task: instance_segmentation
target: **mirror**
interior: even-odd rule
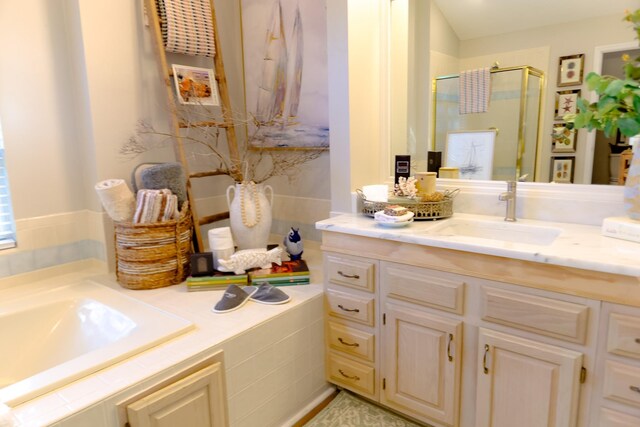
[[[615,7],[604,11],[600,0],[567,0],[560,3],[548,0],[537,1],[534,8],[531,3],[500,0],[485,2],[474,0],[390,0],[389,19],[389,82],[390,150],[389,167],[391,172],[394,155],[407,154],[412,155],[412,167],[417,171],[427,170],[427,152],[435,147],[433,119],[434,107],[433,84],[435,77],[453,75],[465,70],[488,67],[498,63],[500,68],[528,65],[543,72],[541,113],[539,123],[526,122],[527,132],[537,132],[537,148],[527,148],[524,154],[534,159],[527,181],[549,182],[552,157],[572,157],[574,167],[571,183],[590,183],[594,159],[601,155],[594,151],[594,137],[589,138],[585,129],[577,132],[574,152],[554,152],[552,138],[553,129],[562,119],[556,119],[555,108],[556,93],[563,90],[581,90],[581,97],[591,98],[585,83],[559,88],[557,80],[559,57],[584,53],[584,76],[601,63],[595,57],[596,50],[603,46],[637,43],[630,25],[622,21],[624,9],[637,9],[637,0],[616,1]],[[510,176],[514,179],[518,176],[514,157]],[[505,179],[505,175],[501,174],[493,179]]]

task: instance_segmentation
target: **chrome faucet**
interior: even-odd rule
[[[517,181],[507,181],[507,191],[499,195],[499,201],[506,201],[506,214],[504,220],[512,222],[516,221],[516,195]]]

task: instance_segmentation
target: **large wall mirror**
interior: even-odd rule
[[[558,83],[558,65],[561,57],[584,54],[583,75],[603,65],[603,57],[596,58],[599,52],[609,52],[638,46],[631,25],[622,20],[625,9],[636,9],[639,5],[637,0],[621,0],[604,5],[600,0],[539,0],[535,2],[504,0],[481,1],[475,0],[389,0],[389,125],[390,147],[389,170],[392,171],[393,155],[411,154],[414,170],[427,170],[427,151],[443,151],[447,130],[462,130],[479,131],[495,129],[503,139],[493,147],[501,153],[510,152],[511,162],[499,161],[500,170],[493,175],[495,180],[516,179],[526,174],[525,181],[550,182],[553,158],[570,158],[573,169],[570,182],[581,184],[608,184],[601,171],[609,167],[610,141],[599,143],[584,130],[577,131],[574,148],[563,151],[554,146],[552,134],[562,121],[556,116],[556,98],[560,91],[581,92],[581,97],[591,97],[584,82],[562,87]],[[525,66],[540,72],[541,77],[529,76],[530,92],[538,91],[526,112],[516,119],[525,126],[521,133],[506,133],[509,126],[472,118],[462,126],[454,104],[442,106],[434,96],[436,82],[445,83],[447,77],[459,75],[462,71],[493,66],[507,70]],[[510,96],[523,88],[521,74],[514,73],[513,87],[505,88],[500,80],[495,82],[495,87],[503,92],[499,96]],[[441,99],[447,99],[446,88],[443,84],[437,91]],[[522,132],[526,132],[533,144],[523,145]],[[492,116],[502,118],[507,114],[493,112]],[[531,113],[539,106],[539,117]],[[432,123],[435,110],[437,123]],[[506,107],[514,112],[517,107]]]

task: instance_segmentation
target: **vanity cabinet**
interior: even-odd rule
[[[617,427],[640,426],[640,309],[619,304],[603,303],[603,314],[600,329],[598,356],[598,374],[601,379],[598,383],[600,401],[594,407],[593,421],[592,426],[604,426]]]
[[[587,427],[592,419],[590,403],[593,395],[596,349],[601,301],[559,291],[562,281],[574,281],[567,274],[560,280],[548,272],[539,272],[539,266],[519,263],[517,268],[505,269],[506,259],[481,255],[473,259],[461,252],[324,231],[325,268],[327,381],[351,390],[414,419],[437,427],[516,426]],[[362,281],[365,270],[369,279],[357,285],[342,282],[346,276]],[[344,267],[337,269],[330,264],[343,266],[351,262],[363,270],[358,274]],[[623,416],[635,416],[635,412],[629,412],[608,417],[616,422]],[[620,350],[629,352],[626,338]],[[580,284],[593,285],[581,277]],[[635,363],[640,371],[640,354]],[[332,281],[332,270],[338,277]],[[637,405],[640,412],[640,396]]]
[[[555,346],[488,329],[480,328],[478,343],[478,355],[476,397],[476,427],[503,426],[512,426],[525,427],[546,426],[567,427],[576,425],[576,419],[582,363],[582,353]]]

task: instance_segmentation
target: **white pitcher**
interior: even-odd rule
[[[230,217],[230,227],[238,250],[260,248],[266,249],[270,233],[272,221],[272,213],[273,189],[269,185],[249,183],[244,182],[228,186],[226,194]]]

